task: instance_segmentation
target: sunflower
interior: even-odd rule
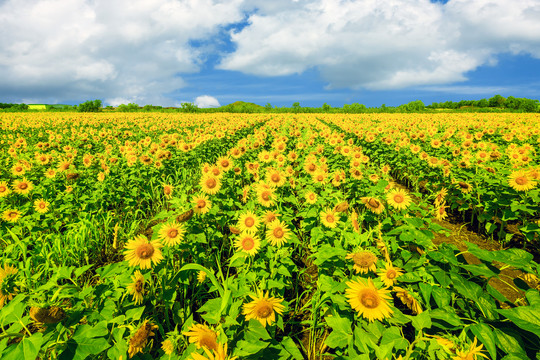
[[[49,209],[50,204],[49,202],[44,200],[45,199],[39,199],[35,201],[34,202],[34,207],[35,211],[42,214],[46,213]]]
[[[386,289],[378,289],[374,284],[371,279],[367,279],[367,283],[364,282],[364,279],[358,279],[355,281],[351,281],[347,282],[346,296],[351,307],[370,322],[376,320],[382,320],[391,316],[393,312],[387,301],[390,297]]]
[[[26,178],[23,178],[23,180],[15,180],[12,186],[14,191],[15,192],[19,194],[24,195],[28,194],[33,188],[34,186],[32,182],[27,180]]]
[[[173,189],[174,191],[174,186],[169,184],[163,184],[163,192],[166,198],[169,199],[172,197]]]
[[[398,210],[403,210],[407,208],[411,203],[411,198],[404,189],[391,189],[386,196],[386,197],[388,204]]]
[[[205,280],[207,276],[207,273],[204,271],[199,271],[197,275],[197,280],[199,284],[202,284]]]
[[[206,357],[197,353],[192,353],[191,356],[194,360],[236,360],[238,356],[231,357],[227,355],[228,351],[228,346],[225,342],[224,344],[218,344],[217,349],[211,351],[206,348],[203,349],[205,353]]]
[[[253,301],[243,305],[243,309],[242,313],[247,321],[254,319],[260,322],[265,328],[267,324],[270,325],[276,321],[275,313],[282,315],[284,309],[284,305],[282,305],[283,299],[271,297],[268,296],[268,291],[265,296],[264,292],[260,292],[258,296],[250,295]]]
[[[350,217],[352,226],[353,226],[354,231],[359,232],[360,230],[360,226],[358,222],[358,215],[354,209],[353,210]]]
[[[394,287],[393,290],[396,294],[396,295],[401,301],[404,304],[416,315],[422,313],[423,311],[418,301],[405,289],[398,287]]]
[[[320,218],[323,225],[329,228],[336,228],[339,218],[338,214],[332,209],[327,208],[322,212],[320,214]]]
[[[435,201],[434,202],[436,206],[438,206],[444,202],[446,197],[448,194],[448,190],[444,187],[439,190],[435,197]]]
[[[243,251],[249,255],[253,256],[257,253],[260,248],[260,240],[258,236],[247,232],[245,232],[240,234],[234,244],[238,251]]]
[[[51,168],[49,169],[44,173],[45,177],[51,179],[55,177],[57,172],[56,171],[56,170]]]
[[[239,216],[238,225],[237,223],[238,228],[241,232],[248,231],[252,232],[256,232],[260,222],[259,218],[254,213],[250,211],[246,211]]]
[[[472,185],[466,182],[460,181],[456,184],[457,189],[459,189],[462,193],[466,194],[471,192],[472,190]]]
[[[149,241],[143,236],[139,235],[125,245],[126,250],[124,252],[125,260],[128,261],[130,266],[138,266],[142,269],[150,269],[153,265],[157,265],[163,258],[160,248],[164,245],[159,240]]]
[[[312,191],[308,191],[305,195],[306,204],[307,203],[312,205],[316,203],[317,199],[317,194]]]
[[[285,223],[281,222],[281,221],[277,219],[267,225],[266,237],[273,246],[281,247],[285,243],[287,242],[288,238],[290,238],[291,234],[290,230]]]
[[[367,273],[370,271],[376,271],[376,264],[377,258],[375,254],[368,250],[362,250],[353,253],[349,253],[346,257],[346,259],[352,259],[354,262],[353,269],[358,273],[363,273],[361,274]]]
[[[162,226],[159,232],[159,239],[162,240],[165,245],[170,246],[174,246],[180,244],[184,237],[185,231],[183,224],[173,221]]]
[[[136,354],[143,351],[146,346],[148,342],[149,337],[153,336],[156,334],[152,331],[158,328],[158,326],[150,323],[145,319],[139,328],[133,335],[130,339],[129,342],[128,356],[131,358]]]
[[[176,348],[175,345],[171,339],[167,339],[163,341],[161,345],[161,349],[164,351],[165,355],[172,355]]]
[[[182,332],[183,335],[188,337],[189,343],[195,343],[198,349],[202,347],[206,348],[210,350],[217,350],[218,346],[217,339],[218,334],[215,330],[211,329],[206,325],[200,324],[195,324],[190,327],[188,331]]]
[[[272,187],[280,187],[284,185],[286,181],[286,178],[284,174],[280,171],[276,169],[272,168],[268,168],[266,175],[266,180],[268,184]]]
[[[440,221],[444,220],[448,215],[446,211],[447,206],[445,206],[445,202],[443,201],[440,205],[436,206],[435,207],[435,218]]]
[[[277,219],[281,215],[274,212],[270,210],[269,210],[265,212],[263,220],[266,225],[270,224],[272,222]]]
[[[3,269],[0,266],[0,309],[5,305],[7,301],[12,300],[15,294],[18,290],[15,285],[16,275],[18,271],[15,267],[8,265],[4,265]]]
[[[11,170],[11,171],[14,176],[21,176],[25,174],[26,172],[26,170],[22,164],[19,163],[14,165],[13,166]]]
[[[221,186],[221,181],[217,178],[213,176],[208,175],[204,175],[201,179],[200,181],[200,185],[201,187],[203,192],[210,195],[214,195],[215,194],[220,190]]]
[[[3,212],[2,217],[3,220],[14,223],[17,222],[22,215],[22,214],[19,210],[15,209],[8,209]]]
[[[367,208],[371,211],[376,214],[381,214],[384,210],[385,208],[381,201],[376,198],[372,197],[362,197],[361,200]]]
[[[396,280],[399,276],[403,275],[403,270],[399,268],[394,267],[391,263],[386,263],[385,268],[384,270],[378,273],[379,276],[383,282],[387,287],[392,286]]]
[[[452,360],[477,360],[479,355],[480,356],[489,359],[489,357],[482,353],[483,343],[476,347],[477,343],[477,338],[475,337],[467,352],[463,351],[458,351],[456,352],[456,356],[452,357]]]
[[[211,201],[209,200],[207,195],[203,194],[199,195],[197,195],[193,197],[192,202],[194,204],[194,208],[193,209],[196,214],[204,214],[208,213],[212,205]]]
[[[275,195],[272,189],[266,189],[262,188],[257,191],[257,199],[258,203],[265,207],[269,207],[275,204]]]
[[[508,183],[510,187],[517,191],[527,191],[533,189],[537,184],[532,178],[530,172],[520,170],[511,173],[508,177]]]
[[[11,191],[8,186],[7,182],[0,182],[0,198],[9,195]]]
[[[129,293],[133,295],[133,300],[135,303],[135,305],[143,304],[142,303],[144,299],[144,289],[145,281],[144,277],[140,271],[136,270],[134,275],[132,277],[132,281],[133,281],[128,287],[128,289]]]

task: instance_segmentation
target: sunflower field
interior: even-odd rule
[[[259,114],[69,113],[0,113],[0,359],[191,359],[195,360],[270,359],[453,359],[540,359],[540,296],[539,292],[540,182],[540,116],[533,114]],[[459,245],[437,240],[453,234],[445,224],[450,220],[503,245],[494,251],[468,241]]]

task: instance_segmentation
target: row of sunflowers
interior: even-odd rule
[[[411,117],[300,115],[232,115],[110,114],[88,115],[62,113],[46,119],[37,114],[8,114],[1,119],[2,168],[0,190],[2,255],[0,273],[0,353],[2,358],[123,359],[328,359],[533,359],[540,351],[538,325],[540,298],[537,290],[539,269],[531,254],[519,249],[488,251],[467,243],[469,253],[479,258],[479,264],[470,264],[454,244],[433,245],[433,237],[447,231],[433,219],[444,217],[446,207],[463,200],[443,181],[458,175],[443,175],[447,166],[432,174],[421,157],[411,156],[415,144],[431,143],[451,130],[466,139],[466,133],[477,134],[473,119],[433,118],[428,122]],[[433,193],[410,190],[394,182],[404,169],[421,178],[431,177]],[[499,151],[509,152],[499,137],[524,125],[523,119],[515,119],[516,127],[496,119],[487,119]],[[521,294],[510,300],[492,281],[502,279]],[[520,279],[501,278],[501,268],[510,267],[523,271]],[[519,160],[532,169],[538,165],[532,144],[528,161]],[[438,161],[458,161],[431,148]],[[531,185],[524,192],[535,191],[536,178],[524,175]],[[502,177],[510,189],[520,176]],[[531,143],[532,133],[515,146]]]

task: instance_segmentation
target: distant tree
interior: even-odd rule
[[[265,110],[267,111],[271,111],[272,109],[272,105],[269,103],[268,102],[265,106]]]
[[[300,108],[300,103],[298,102],[296,102],[292,104],[292,110],[296,113],[300,111],[301,107]]]
[[[479,107],[484,108],[489,106],[489,104],[488,100],[484,98],[485,99],[478,100],[475,105],[475,106]]]
[[[193,113],[198,111],[198,106],[192,103],[191,103],[186,102],[181,104],[181,111],[186,112]]]
[[[98,112],[102,111],[102,101],[100,100],[94,100],[92,101],[90,100],[80,104],[77,108],[77,111],[82,112]]]
[[[139,105],[135,103],[131,103],[127,104],[122,104],[118,105],[117,110],[117,111],[124,112],[135,112],[139,110]]]
[[[325,102],[322,106],[322,111],[326,113],[331,112],[329,111],[333,108],[331,106],[326,103]]]
[[[489,104],[489,107],[499,107],[503,106],[504,102],[505,102],[505,98],[500,95],[497,94],[488,100]]]
[[[539,101],[537,100],[531,99],[527,99],[523,98],[525,99],[521,99],[520,98],[521,102],[518,108],[520,110],[522,110],[528,112],[538,112],[539,110]]]

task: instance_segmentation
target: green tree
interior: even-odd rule
[[[80,104],[77,108],[78,113],[79,112],[98,112],[102,111],[102,102],[103,101],[95,99],[97,100],[90,100]]]
[[[488,100],[489,104],[489,107],[499,107],[503,106],[504,102],[505,102],[505,98],[500,95],[497,94]]]

